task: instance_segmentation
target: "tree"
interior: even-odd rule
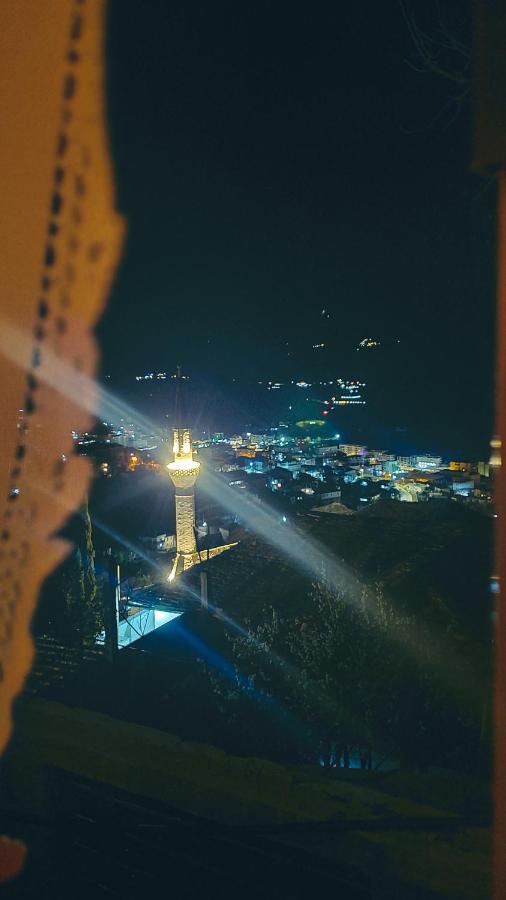
[[[411,0],[399,0],[400,9],[413,43],[413,55],[405,61],[417,73],[435,75],[446,88],[446,95],[444,103],[435,116],[431,124],[440,119],[447,119],[447,126],[457,117],[471,93],[471,60],[470,9],[468,4],[458,4],[452,8],[447,5],[444,13],[439,0],[419,5],[416,15]],[[447,17],[453,12],[452,22]]]
[[[398,758],[405,767],[425,767],[431,764],[463,763],[474,740],[479,741],[479,719],[469,691],[478,670],[466,652],[456,652],[462,635],[452,633],[453,624],[447,616],[436,631],[420,616],[397,612],[379,584],[357,590],[353,601],[322,579],[311,587],[308,611],[304,616],[283,617],[270,606],[256,626],[249,625],[249,633],[231,636],[237,668],[237,691],[227,688],[229,701],[238,701],[251,685],[250,696],[268,697],[286,712],[285,723],[299,722],[297,752],[300,758],[308,757],[308,743],[312,741],[309,757],[329,760],[337,747],[342,749],[345,759],[350,747],[371,748]]]
[[[69,555],[52,575],[45,582],[34,621],[34,630],[36,634],[50,634],[68,646],[81,648],[87,643],[93,643],[97,635],[102,629],[103,625],[101,592],[96,580],[92,526],[86,500],[80,512],[72,517],[61,534],[74,545]]]
[[[239,701],[245,685],[251,685],[251,695],[270,698],[285,715],[285,724],[290,727],[297,746],[296,751],[301,758],[315,758],[316,753],[328,759],[334,746],[370,745],[372,738],[371,727],[371,694],[368,690],[368,670],[371,664],[371,633],[365,601],[354,605],[348,603],[342,594],[332,590],[323,581],[312,585],[308,614],[292,618],[280,616],[273,607],[266,608],[261,622],[247,633],[231,637],[238,673],[238,686],[235,692],[227,688],[229,700]]]

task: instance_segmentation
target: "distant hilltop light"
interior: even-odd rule
[[[165,380],[170,376],[165,372],[161,371],[156,373],[152,372],[146,373],[142,375],[136,375],[134,379],[138,382],[142,381]],[[185,375],[181,375],[181,380],[189,380],[189,376]],[[172,374],[169,378],[175,379],[177,378],[177,374]]]
[[[363,349],[369,349],[379,347],[382,343],[370,337],[366,337],[359,343],[356,349],[358,350]]]
[[[312,428],[316,427],[317,428],[323,427],[326,423],[322,420],[316,419],[310,419],[306,420],[300,420],[295,423],[296,427],[301,428],[301,429],[310,427]]]

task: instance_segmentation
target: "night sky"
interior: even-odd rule
[[[99,329],[105,373],[132,374],[148,369],[172,369],[180,359],[188,370],[223,379],[230,376],[279,377],[304,377],[314,361],[313,341],[324,338],[330,350],[334,377],[359,340],[369,334],[386,342],[400,340],[403,352],[396,357],[394,376],[411,387],[403,399],[436,427],[451,419],[458,434],[475,435],[476,447],[486,446],[491,425],[494,277],[494,185],[469,172],[471,113],[468,99],[458,107],[451,101],[455,85],[433,74],[415,72],[413,43],[398,3],[211,3],[115,0],[110,5],[108,44],[109,109],[120,205],[128,219],[128,240],[107,313]],[[449,23],[467,40],[470,32],[467,2],[444,3]],[[424,26],[429,25],[433,2],[422,0],[411,5]],[[330,312],[329,320],[319,317],[323,307]]]

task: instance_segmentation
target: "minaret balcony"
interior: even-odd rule
[[[167,465],[167,469],[173,482],[176,487],[186,488],[191,487],[195,483],[200,471],[200,463],[191,459],[177,459]]]

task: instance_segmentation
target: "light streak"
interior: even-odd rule
[[[253,497],[234,490],[217,474],[205,468],[200,479],[200,489],[219,504],[240,517],[248,528],[277,549],[301,571],[316,581],[324,581],[332,590],[339,591],[348,602],[365,603],[373,625],[377,615],[374,604],[368,600],[362,584],[346,565],[335,558],[331,552],[311,536],[303,533],[294,526],[288,529],[280,523],[279,514]],[[162,443],[167,437],[156,425],[88,376],[78,371],[57,356],[48,348],[44,348],[40,366],[37,370],[37,377],[103,421],[115,422],[125,418],[137,427],[155,435]],[[33,342],[27,335],[4,319],[0,328],[0,346],[5,355],[18,365],[29,369]],[[418,642],[407,645],[402,620],[400,625],[392,623],[389,633],[390,638],[404,649],[408,649],[425,666],[431,655],[427,651],[434,639],[428,633]],[[448,683],[460,694],[462,683],[459,665],[449,649],[445,657],[445,668]]]

